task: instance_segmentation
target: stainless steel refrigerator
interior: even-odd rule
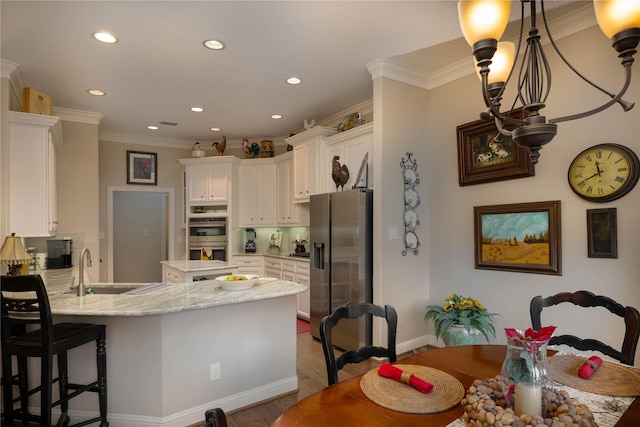
[[[372,302],[373,226],[373,191],[365,188],[310,196],[310,232],[311,254],[310,293],[310,324],[312,337],[320,338],[319,327],[322,318],[348,302]],[[367,344],[372,344],[371,316],[364,316],[359,319],[342,320],[332,332],[332,343],[343,350],[355,349]]]

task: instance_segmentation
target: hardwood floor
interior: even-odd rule
[[[309,333],[297,334],[297,369],[299,388],[297,392],[243,410],[227,413],[228,427],[259,427],[270,426],[278,417],[282,413],[298,401],[318,391],[327,386],[326,368],[321,343],[317,340],[313,339]],[[374,359],[357,364],[347,365],[343,370],[339,371],[339,379],[342,380],[362,374],[380,365],[380,363]],[[189,427],[200,427],[199,423]],[[399,360],[406,355],[398,355]],[[414,351],[421,351],[425,349],[418,349]]]

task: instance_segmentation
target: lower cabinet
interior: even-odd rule
[[[233,263],[238,265],[238,270],[239,274],[247,274],[264,275],[265,265],[263,256],[239,256],[233,255]]]
[[[238,274],[238,268],[221,269],[219,268],[212,270],[184,271],[180,269],[163,264],[162,268],[163,270],[163,283],[184,283],[205,280],[212,280],[219,276],[223,276],[233,274]]]
[[[265,256],[265,275],[271,277],[275,277],[305,285],[309,288],[306,291],[297,295],[298,302],[297,307],[297,316],[309,320],[310,318],[310,294],[309,290],[310,282],[310,265],[308,260],[298,260],[290,258],[280,258]]]

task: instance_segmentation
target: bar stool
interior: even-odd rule
[[[37,422],[42,426],[51,427],[52,407],[60,405],[61,414],[57,425],[68,426],[70,421],[68,414],[69,400],[87,391],[98,393],[100,416],[74,425],[84,425],[100,421],[100,427],[108,427],[107,410],[106,351],[105,343],[107,326],[81,323],[65,323],[53,324],[48,297],[42,278],[38,275],[26,275],[24,276],[2,276],[0,299],[2,327],[1,342],[3,382],[4,425],[13,425],[14,419]],[[67,351],[85,344],[96,340],[97,348],[97,380],[87,385],[68,383]],[[41,380],[39,386],[29,390],[26,375],[26,358],[40,358]],[[40,391],[40,415],[29,414],[25,396],[30,396]],[[32,331],[28,326],[26,333],[16,334],[16,325],[35,324],[40,328]],[[60,399],[52,403],[52,385],[58,381]],[[16,381],[12,369],[12,355],[17,357],[19,369]],[[58,377],[53,379],[53,355],[57,355]],[[15,383],[19,384],[20,397],[13,399],[13,387]],[[14,408],[15,402],[21,402],[20,408]]]

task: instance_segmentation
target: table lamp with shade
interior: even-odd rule
[[[12,236],[6,236],[5,240],[0,251],[0,263],[8,265],[8,271],[7,275],[18,275],[23,264],[29,263],[33,261],[32,257],[26,250],[19,236],[15,236],[15,232],[10,235]]]

